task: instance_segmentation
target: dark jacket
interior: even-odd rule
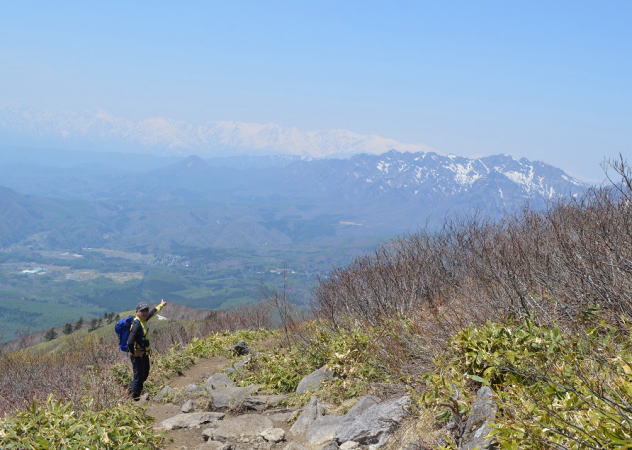
[[[133,320],[127,341],[127,345],[130,353],[134,354],[137,348],[142,350],[146,353],[150,353],[150,347],[148,337],[148,329],[146,323],[143,323],[137,315]],[[150,310],[147,321],[151,318],[158,312],[160,308],[155,307]]]

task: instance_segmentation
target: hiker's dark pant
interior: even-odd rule
[[[145,355],[141,357],[130,356],[131,360],[133,369],[133,378],[129,386],[131,395],[134,398],[139,398],[143,388],[143,385],[149,374],[150,366],[149,355]]]

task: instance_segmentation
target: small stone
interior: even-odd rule
[[[251,356],[249,355],[245,355],[240,361],[236,362],[233,366],[235,370],[239,371],[243,371],[246,365],[251,361]]]
[[[283,441],[285,438],[285,431],[280,428],[270,428],[261,432],[260,436],[261,435],[266,441],[276,443]]]
[[[206,391],[204,388],[196,384],[190,384],[185,387],[185,391],[191,393],[202,393]]]
[[[360,444],[358,442],[352,441],[348,441],[339,445],[339,449],[342,450],[351,450],[359,448]]]
[[[233,364],[232,366],[225,369],[224,372],[227,375],[231,375],[240,372],[244,371],[246,365],[250,362],[251,358],[251,354],[247,355],[245,355],[242,359]]]
[[[165,386],[158,392],[154,398],[154,401],[160,402],[161,401],[167,396],[170,394],[175,390],[169,386]]]
[[[240,341],[235,345],[231,348],[232,352],[237,355],[241,356],[250,353],[250,349],[248,345],[243,341]]]
[[[494,392],[487,386],[483,386],[478,391],[470,412],[468,416],[459,449],[466,450],[471,450],[476,449],[483,450],[491,448],[493,444],[492,439],[487,437],[488,434],[491,430],[491,424],[495,419],[497,407],[493,398]]]
[[[190,399],[189,399],[182,405],[181,410],[182,413],[188,413],[198,408],[199,406],[196,402]]]

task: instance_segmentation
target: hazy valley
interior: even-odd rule
[[[392,151],[382,155],[360,155],[347,159],[306,159],[284,156],[241,157],[204,159],[194,156],[179,159],[117,154],[24,151],[20,157],[13,152],[0,157],[0,246],[1,322],[7,339],[75,319],[126,309],[140,299],[152,300],[163,297],[198,308],[231,308],[261,300],[285,284],[293,302],[306,306],[316,279],[399,234],[440,228],[445,217],[499,217],[504,213],[516,211],[528,203],[537,210],[554,201],[582,193],[587,186],[558,169],[539,163],[502,155],[473,159],[427,153],[401,153]]]

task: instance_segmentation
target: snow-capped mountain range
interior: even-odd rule
[[[540,209],[553,201],[582,194],[589,186],[559,169],[541,162],[501,155],[472,158],[439,154],[420,145],[405,143],[377,136],[363,135],[344,130],[306,131],[277,125],[235,122],[216,122],[199,125],[162,118],[135,120],[122,119],[103,112],[92,114],[53,114],[17,109],[0,108],[0,136],[41,136],[46,143],[54,136],[60,148],[90,149],[94,152],[75,152],[79,155],[89,155],[95,163],[98,150],[129,150],[144,153],[146,169],[136,168],[135,172],[108,173],[101,161],[98,173],[88,173],[82,168],[74,172],[29,169],[22,173],[12,166],[0,173],[3,184],[22,193],[60,198],[71,197],[130,205],[175,202],[179,205],[192,204],[206,212],[193,214],[197,218],[189,234],[195,235],[194,225],[208,226],[206,233],[220,233],[219,229],[202,217],[214,217],[215,224],[245,223],[267,242],[274,242],[282,234],[303,233],[318,236],[326,230],[330,237],[349,225],[361,225],[366,232],[384,236],[416,229],[423,224],[440,225],[446,216],[478,214],[487,217],[498,217],[529,204]],[[239,211],[222,218],[206,210],[218,200],[224,209]],[[112,168],[111,160],[119,159],[118,167],[125,167],[129,152],[104,157]],[[196,155],[174,163],[174,155]],[[162,165],[156,155],[172,155]],[[252,211],[253,201],[262,211]],[[174,206],[168,203],[166,210],[171,211]]]
[[[359,224],[395,233],[415,229],[423,224],[432,222],[432,226],[441,224],[447,215],[499,217],[508,212],[519,210],[527,203],[534,208],[542,208],[555,201],[580,195],[589,186],[559,169],[540,162],[500,155],[478,158],[439,155],[433,152],[410,153],[391,151],[380,155],[361,154],[345,159],[300,159],[289,157],[282,164],[278,159],[245,169],[232,158],[226,166],[220,158],[208,160],[193,156],[134,179],[132,185],[118,184],[122,197],[133,195],[146,200],[177,197],[184,202],[188,196],[218,200],[221,191],[225,202],[253,201],[260,206],[282,203],[290,208],[285,212],[295,221],[327,215],[335,222],[329,225]],[[273,217],[283,217],[278,213],[273,213]],[[294,205],[303,205],[299,210]]]
[[[70,205],[83,205],[84,245],[106,245],[112,241],[122,245],[167,248],[175,244],[193,247],[286,247],[290,245],[335,245],[353,240],[379,240],[425,227],[435,229],[443,224],[446,217],[472,217],[497,218],[522,208],[527,203],[536,210],[558,200],[580,195],[589,186],[559,169],[540,162],[503,155],[475,158],[441,155],[431,152],[410,153],[390,151],[379,155],[362,154],[344,159],[307,159],[290,156],[274,157],[261,156],[204,159],[198,156],[191,156],[151,169],[133,172],[109,169],[101,164],[91,165],[78,161],[76,166],[44,167],[37,165],[3,165],[0,154],[0,178],[5,186],[29,197],[5,196],[5,205],[16,205],[4,212],[13,218],[4,222],[16,226],[10,235],[17,239],[59,223],[54,239],[76,239],[74,213],[63,217],[64,205],[50,202],[71,201]]]
[[[199,124],[159,117],[131,120],[118,117],[103,111],[85,114],[35,111],[22,108],[0,108],[0,131],[4,134],[18,134],[47,140],[61,146],[77,146],[101,148],[105,147],[132,148],[137,152],[186,155],[194,153],[204,157],[228,154],[235,151],[263,154],[281,153],[314,157],[325,157],[335,155],[347,155],[361,152],[368,153],[382,153],[391,149],[402,151],[424,151],[432,149],[424,145],[407,143],[375,135],[365,135],[342,129],[307,131],[271,123],[266,124],[230,121],[219,121]]]
[[[519,210],[527,204],[536,209],[544,208],[552,202],[578,196],[585,192],[588,185],[559,169],[541,162],[515,158],[508,155],[496,155],[478,158],[468,158],[451,155],[446,156],[431,152],[406,153],[392,151],[379,155],[360,154],[347,159],[324,159],[308,161],[296,161],[283,168],[277,168],[265,179],[258,179],[258,190],[262,185],[274,192],[301,197],[311,196],[334,211],[346,212],[349,217],[344,222],[367,225],[377,223],[397,231],[414,230],[423,225],[438,226],[448,217],[476,215],[497,219],[506,213]]]
[[[391,151],[381,155],[359,155],[349,159],[352,167],[347,175],[383,191],[398,190],[410,191],[414,195],[440,194],[445,195],[456,195],[478,190],[482,187],[493,187],[500,198],[505,196],[504,189],[514,193],[518,192],[525,197],[540,197],[544,199],[552,199],[563,196],[575,195],[585,190],[587,185],[567,174],[562,170],[538,161],[531,161],[525,158],[518,159],[508,155],[495,155],[478,158],[469,158],[452,155],[443,156],[433,152],[405,153]]]

